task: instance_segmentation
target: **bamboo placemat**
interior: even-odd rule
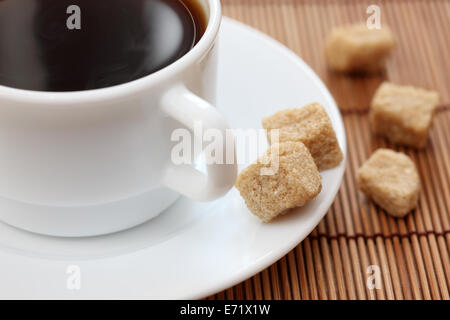
[[[318,73],[336,99],[344,117],[348,142],[347,166],[342,186],[330,210],[316,229],[299,245],[280,260],[262,272],[234,287],[214,295],[209,299],[449,299],[450,275],[450,96],[450,0],[402,0],[398,1],[360,0],[222,0],[224,14],[257,28],[281,42],[298,54]],[[418,152],[408,148],[399,148],[371,135],[367,118],[368,105],[377,86],[385,79],[401,84],[409,84],[440,91],[441,103],[435,119],[426,150]],[[368,16],[365,11],[371,3],[381,7],[381,22],[389,25],[397,37],[398,45],[388,64],[385,75],[365,77],[335,75],[327,71],[323,56],[323,44],[325,36],[334,25],[365,21]],[[393,219],[359,193],[355,185],[355,172],[374,150],[384,146],[405,152],[415,161],[421,175],[422,189],[418,209],[403,219]],[[366,286],[368,265],[380,266],[382,278],[381,289],[370,289]]]

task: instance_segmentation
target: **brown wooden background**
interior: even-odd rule
[[[299,55],[316,71],[331,91],[343,113],[348,139],[347,167],[343,183],[334,203],[318,227],[299,245],[286,256],[265,270],[242,283],[208,298],[211,299],[450,299],[450,265],[449,261],[450,237],[450,29],[450,0],[397,0],[393,1],[363,0],[222,0],[224,14],[255,27],[280,41]],[[367,119],[368,106],[375,89],[385,78],[400,84],[409,84],[437,90],[441,96],[441,104],[432,128],[427,149],[421,152],[393,146],[371,135]],[[323,40],[333,26],[363,21],[367,18],[366,9],[371,3],[381,6],[381,22],[389,25],[397,37],[398,45],[384,75],[365,77],[336,75],[327,71],[323,55]],[[422,189],[418,210],[403,219],[395,219],[387,215],[357,191],[355,184],[355,172],[372,151],[384,145],[407,153],[416,163],[422,178]],[[379,265],[382,276],[382,289],[370,290],[366,287],[366,270],[369,265]]]

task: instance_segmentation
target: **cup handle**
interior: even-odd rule
[[[232,187],[235,181],[237,173],[237,168],[234,138],[227,126],[225,120],[211,104],[196,95],[190,91],[183,85],[177,85],[168,91],[162,96],[161,103],[161,108],[162,112],[186,126],[188,129],[193,130],[195,135],[194,125],[199,122],[203,128],[202,132],[209,129],[214,129],[222,135],[222,139],[215,139],[213,148],[222,152],[222,159],[228,159],[232,156],[232,163],[227,163],[230,161],[223,161],[223,163],[206,163],[207,175],[201,172],[190,165],[169,163],[163,176],[162,183],[165,186],[191,199],[204,202],[213,200],[222,196]],[[193,137],[202,141],[202,137]]]

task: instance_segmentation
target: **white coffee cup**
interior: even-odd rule
[[[175,201],[180,194],[198,201],[209,201],[224,195],[233,185],[236,175],[236,164],[208,164],[206,175],[187,165],[174,165],[171,160],[171,131],[177,127],[184,126],[191,129],[198,120],[205,129],[212,128],[221,130],[225,137],[226,124],[223,118],[212,105],[215,95],[217,56],[216,42],[221,19],[220,0],[198,0],[205,10],[208,22],[206,31],[195,47],[180,59],[163,69],[138,80],[107,88],[73,92],[44,92],[24,90],[0,86],[0,219],[9,224],[38,233],[63,236],[90,236],[119,231],[139,224],[157,215]],[[224,155],[234,153],[234,143],[227,143],[222,146]]]

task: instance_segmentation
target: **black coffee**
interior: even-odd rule
[[[206,27],[206,20],[200,5],[194,0],[0,0],[0,85],[23,89],[45,91],[75,91],[102,88],[124,83],[146,76],[172,63],[184,55],[198,42]]]

